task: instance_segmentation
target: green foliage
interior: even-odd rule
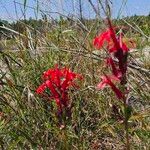
[[[16,35],[10,40],[0,42],[5,46],[4,51],[0,51],[0,65],[1,69],[0,74],[0,112],[3,112],[0,116],[0,149],[69,149],[113,149],[111,148],[118,149],[124,148],[124,139],[123,124],[121,119],[123,116],[122,102],[116,100],[115,96],[112,91],[106,88],[104,91],[97,91],[95,87],[99,81],[102,74],[108,70],[104,69],[104,64],[103,59],[107,55],[101,51],[98,51],[98,56],[93,54],[94,49],[92,45],[92,40],[98,29],[102,28],[102,22],[95,20],[85,20],[84,23],[85,28],[78,22],[72,22],[62,18],[60,20],[48,22],[47,18],[38,21],[30,18],[29,20],[23,20],[12,24],[13,29],[21,33],[20,35]],[[56,106],[52,101],[40,96],[35,93],[36,88],[40,85],[42,73],[46,70],[53,67],[56,63],[63,66],[68,66],[72,71],[83,74],[84,79],[80,84],[80,90],[71,89],[70,94],[70,101],[73,105],[72,112],[72,116],[71,120],[66,120],[65,128],[58,126],[58,119],[56,116]],[[130,94],[135,97],[135,101],[130,101],[132,109],[127,108],[126,112],[128,116],[130,129],[129,131],[132,149],[146,149],[149,145],[149,90],[148,86],[149,77],[146,72],[136,69],[130,68],[129,73],[128,80],[131,91]],[[129,57],[131,64],[135,63],[135,59],[143,57],[138,50],[137,54],[132,53]],[[136,37],[136,33],[134,30],[130,30],[125,34],[130,38],[140,38],[141,34]],[[149,28],[143,26],[144,20],[140,25],[145,35],[149,33]],[[113,108],[114,103],[117,107],[118,113],[114,113]],[[15,46],[15,50],[10,50],[12,46]],[[145,69],[145,65],[140,66]]]

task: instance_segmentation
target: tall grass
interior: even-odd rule
[[[0,65],[1,65],[0,80],[0,149],[44,149],[42,150],[49,149],[89,149],[93,150],[100,149],[110,149],[119,150],[124,149],[125,145],[123,134],[123,123],[119,121],[118,114],[113,109],[113,103],[117,106],[120,115],[123,115],[123,109],[120,103],[116,99],[115,95],[111,90],[107,89],[103,91],[97,91],[95,87],[99,81],[100,77],[107,68],[104,67],[104,58],[107,56],[105,52],[95,50],[93,46],[92,41],[97,32],[101,32],[105,28],[105,24],[99,20],[88,21],[82,22],[78,19],[70,21],[70,22],[62,18],[54,24],[50,22],[50,26],[47,26],[47,21],[43,28],[43,32],[37,31],[35,35],[33,34],[34,28],[30,27],[26,25],[25,33],[18,35],[14,34],[13,43],[15,46],[16,51],[10,50],[10,45],[8,41],[0,41],[5,50],[0,51]],[[149,138],[150,138],[149,125],[150,120],[149,115],[150,111],[149,106],[149,101],[150,97],[149,92],[149,60],[144,61],[145,55],[140,55],[140,50],[134,50],[130,52],[128,68],[129,67],[128,75],[129,91],[130,89],[129,101],[133,109],[132,116],[129,120],[129,136],[131,143],[131,149],[140,149],[148,150],[150,145]],[[53,68],[56,63],[62,66],[68,66],[73,71],[81,74],[84,76],[84,80],[80,84],[80,90],[71,89],[70,94],[70,100],[73,105],[72,112],[72,116],[71,120],[67,122],[65,128],[61,129],[58,125],[58,121],[55,113],[57,108],[55,102],[50,102],[35,93],[36,88],[40,85],[42,73],[50,68]],[[131,33],[129,33],[135,29],[131,29],[126,33],[129,38],[133,38]],[[26,3],[23,4],[26,8]]]

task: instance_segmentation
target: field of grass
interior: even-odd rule
[[[89,24],[86,22],[82,23],[76,20],[75,22],[67,22],[62,19],[54,25],[50,26],[45,25],[44,32],[34,31],[34,28],[26,26],[26,32],[20,35],[14,35],[13,39],[8,41],[2,40],[1,44],[5,49],[0,51],[0,138],[0,149],[5,150],[23,149],[52,150],[112,150],[121,150],[125,149],[125,134],[123,122],[118,118],[123,115],[123,109],[122,102],[118,100],[109,87],[99,91],[95,88],[104,72],[110,72],[110,69],[106,68],[104,59],[107,55],[104,50],[96,50],[93,45],[93,38],[100,32],[107,28],[105,24],[96,20]],[[125,38],[129,38],[134,40],[138,48],[132,49],[129,55],[128,72],[129,102],[132,108],[132,113],[129,119],[129,137],[131,145],[131,150],[150,150],[150,94],[150,62],[148,58],[148,52],[143,52],[143,47],[150,44],[145,31],[143,36],[131,27],[125,34]],[[83,80],[78,81],[79,89],[70,88],[69,95],[70,102],[72,105],[71,114],[71,118],[64,117],[63,122],[63,127],[59,125],[57,114],[57,107],[54,101],[49,101],[35,92],[37,88],[41,83],[41,76],[43,72],[55,66],[56,63],[61,67],[69,67],[72,71],[83,75]],[[118,113],[113,110],[114,105],[117,107]],[[10,50],[13,45],[16,50]],[[135,36],[137,32],[138,37]]]

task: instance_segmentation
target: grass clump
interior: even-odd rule
[[[95,88],[101,76],[106,70],[110,72],[105,66],[104,59],[107,55],[106,51],[95,50],[92,44],[92,40],[96,33],[96,28],[100,28],[98,22],[92,22],[90,26],[85,24],[84,28],[78,21],[75,27],[63,20],[54,25],[50,29],[44,28],[44,32],[36,31],[35,36],[33,33],[33,29],[28,28],[21,36],[16,36],[13,40],[16,50],[16,51],[5,49],[4,51],[0,51],[1,69],[0,76],[0,148],[3,149],[85,149],[124,149],[125,145],[123,134],[123,124],[119,117],[123,115],[123,108],[120,102],[116,100],[115,94],[109,89],[104,89],[104,91],[97,91]],[[129,136],[131,144],[131,149],[143,149],[148,150],[150,145],[149,140],[149,72],[149,63],[145,63],[143,54],[141,61],[144,63],[139,65],[138,58],[141,58],[140,51],[135,52],[129,54],[128,74],[128,84],[130,90],[129,101],[132,107],[132,115],[129,119]],[[73,71],[83,75],[85,79],[79,83],[80,88],[77,90],[73,88],[69,91],[69,98],[72,105],[72,115],[71,119],[65,119],[66,123],[64,127],[58,125],[58,118],[56,114],[57,107],[54,101],[49,102],[43,97],[37,95],[35,91],[41,83],[41,78],[42,73],[50,68],[53,68],[56,63],[60,66],[67,66]],[[118,112],[114,112],[114,103],[117,108]]]

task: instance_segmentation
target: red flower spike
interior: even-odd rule
[[[47,80],[45,83],[47,87],[47,89],[48,87],[51,92],[53,96],[54,94],[54,97],[58,98],[59,96],[59,95],[51,81],[52,80]]]
[[[56,84],[59,88],[61,85],[61,79],[62,75],[61,70],[60,72],[57,66],[56,71]]]
[[[55,98],[55,101],[57,105],[60,110],[63,109],[61,107],[61,103],[59,98]]]
[[[47,88],[45,83],[44,83],[38,87],[36,91],[37,94],[42,94],[46,88]]]
[[[75,79],[77,78],[81,80],[82,78],[82,76],[71,71],[67,68],[61,68],[63,69],[58,68],[58,65],[56,65],[54,69],[50,69],[44,72],[42,77],[43,81],[43,84],[38,87],[36,91],[39,94],[45,94],[43,93],[47,87],[48,90],[49,88],[50,93],[49,98],[54,99],[58,107],[59,111],[60,112],[61,112],[63,107],[68,107],[69,96],[68,95],[68,91],[71,86],[76,87],[78,86],[75,83]]]
[[[51,74],[54,73],[54,70],[50,69],[46,71],[43,73],[42,79],[44,80],[48,80],[47,79],[51,78]]]
[[[104,42],[107,42],[107,47],[109,51],[109,53],[116,52],[120,49],[124,52],[128,52],[129,50],[129,49],[123,41],[122,38],[122,34],[121,32],[118,38],[117,37],[115,33],[115,29],[117,29],[113,27],[110,20],[108,18],[108,22],[109,28],[107,31],[103,32],[98,36],[94,39],[93,44],[97,49],[100,49],[104,44]]]
[[[116,36],[115,31],[116,28],[113,27],[110,20],[109,18],[108,21],[109,29],[105,32],[102,33],[94,39],[94,43],[93,43],[96,48],[101,48],[104,44],[104,42],[108,42],[106,46],[108,50],[109,57],[107,60],[107,65],[110,65],[112,71],[112,75],[110,76],[104,75],[106,76],[102,76],[102,81],[98,84],[97,88],[100,89],[102,89],[109,85],[116,95],[118,99],[123,99],[124,101],[125,94],[120,91],[113,82],[114,81],[119,81],[120,83],[120,85],[125,85],[127,81],[126,75],[127,67],[127,60],[129,48],[127,46],[124,42],[123,40],[123,36],[121,32],[119,36]],[[115,63],[113,59],[111,58],[115,57],[118,61]],[[132,42],[131,43],[132,45]],[[134,46],[134,43],[133,44]]]
[[[125,53],[129,51],[129,49],[125,43],[123,42],[122,35],[120,34],[117,41],[119,45],[121,51],[122,49],[123,53]],[[108,43],[108,47],[107,47],[109,51],[109,53],[117,52],[119,49],[118,50],[115,43],[114,45],[114,41],[113,43]]]
[[[102,79],[102,80],[97,86],[98,89],[102,89],[105,88],[106,85],[109,85],[116,95],[118,99],[123,99],[124,97],[123,93],[118,89],[112,81],[112,80],[117,81],[121,81],[119,79],[114,76],[109,76],[106,75],[101,77]]]
[[[119,78],[122,76],[122,75],[119,69],[117,69],[113,59],[111,57],[107,59],[107,64],[111,66],[113,75]]]
[[[102,47],[105,41],[108,42],[110,42],[111,36],[111,30],[108,30],[102,33],[94,39],[93,43],[96,48],[99,49]]]
[[[120,46],[116,37],[115,32],[111,23],[110,19],[108,19],[108,22],[109,28],[111,32],[111,37],[114,43],[114,47],[118,50],[120,49]]]

